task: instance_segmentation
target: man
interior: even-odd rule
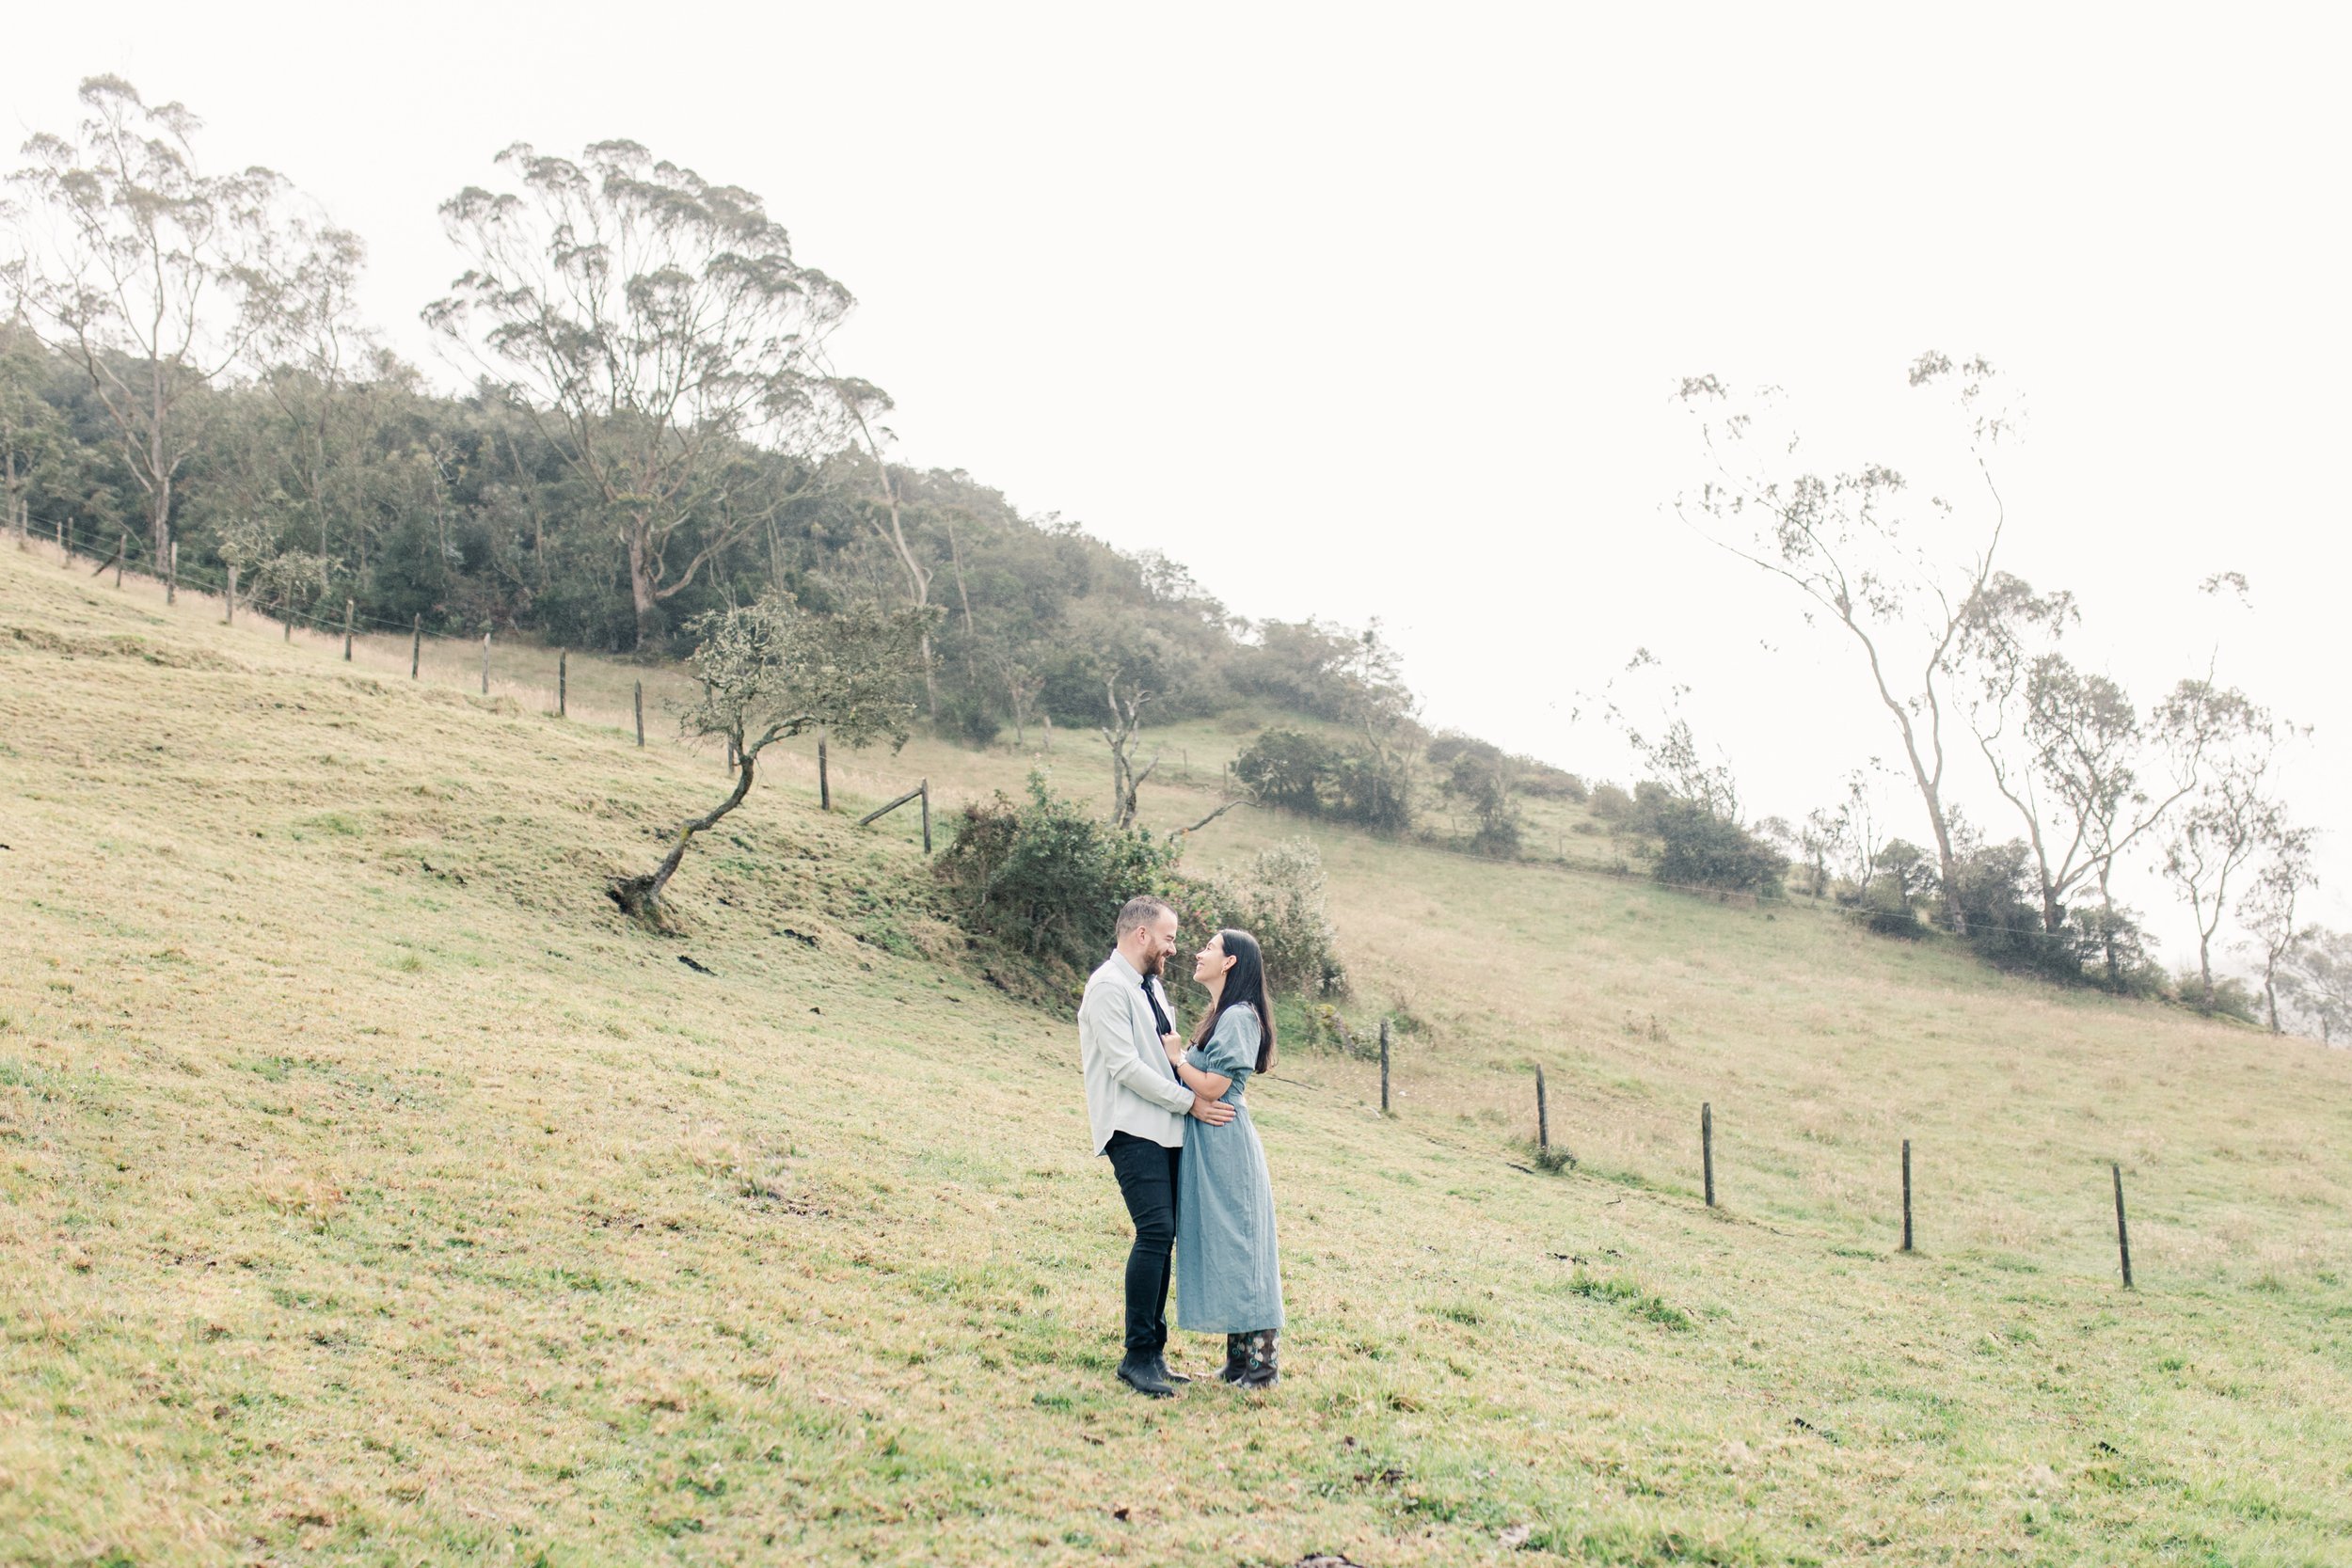
[[[1232,1120],[1233,1106],[1199,1099],[1173,1074],[1164,1041],[1177,1033],[1160,977],[1166,959],[1176,951],[1177,913],[1155,897],[1131,899],[1117,915],[1115,953],[1089,977],[1077,1016],[1088,1111],[1096,1152],[1109,1157],[1136,1233],[1125,1269],[1124,1353],[1116,1375],[1138,1392],[1152,1398],[1171,1398],[1176,1384],[1191,1381],[1168,1369],[1166,1311],[1176,1216],[1177,1178],[1186,1115],[1216,1125]]]

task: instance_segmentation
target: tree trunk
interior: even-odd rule
[[[951,511],[946,516],[946,524],[951,548],[951,560],[966,627],[965,661],[968,686],[977,691],[974,646],[977,640],[974,622],[960,555],[960,546]]]
[[[661,622],[652,572],[649,520],[638,515],[628,520],[627,555],[636,628],[636,647],[641,653],[660,640]]]
[[[1966,914],[1960,899],[1959,879],[1947,814],[1943,811],[1938,788],[1921,771],[1916,774],[1930,811],[1938,853],[1946,912],[1956,935],[1968,936]]]
[[[625,913],[656,930],[667,929],[661,895],[679,865],[693,836],[711,828],[743,801],[753,784],[757,747],[750,752],[739,756],[737,784],[728,797],[709,814],[680,824],[673,846],[652,874],[611,879],[607,885],[607,895]]]
[[[2120,964],[2115,937],[2116,910],[2110,888],[2112,861],[2111,857],[2100,862],[2099,883],[2101,895],[2106,917],[2102,928],[2102,942],[2110,989],[2120,993],[2122,990]]]
[[[171,544],[170,507],[172,490],[170,466],[165,459],[165,430],[167,407],[164,396],[164,368],[162,359],[151,356],[151,416],[148,458],[151,479],[151,533],[158,559],[162,559]]]

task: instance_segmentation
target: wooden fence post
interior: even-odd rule
[[[175,538],[167,543],[166,553],[167,557],[166,570],[167,602],[167,606],[176,604],[178,542]]]
[[[1391,1115],[1391,1022],[1385,1016],[1381,1022],[1379,1037],[1380,1061],[1380,1100],[1381,1111],[1384,1116]]]
[[[227,571],[226,624],[233,626],[239,575],[239,568],[234,564],[230,564]]]
[[[1716,1206],[1716,1198],[1712,1157],[1711,1103],[1703,1102],[1701,1122],[1704,1192],[1706,1205],[1711,1209]]]
[[[355,601],[347,596],[344,616],[343,657],[347,663],[353,660],[353,651]]]
[[[1902,1252],[1909,1253],[1914,1250],[1912,1155],[1912,1142],[1907,1138],[1901,1143],[1902,1224]]]
[[[567,717],[567,671],[568,650],[559,650],[558,717]]]
[[[485,626],[482,646],[481,687],[482,696],[489,696],[491,639],[491,630]]]
[[[115,587],[119,590],[122,583],[122,577],[128,550],[128,533],[125,530],[121,534],[115,562]]]
[[[820,735],[818,749],[818,765],[819,779],[820,812],[830,813],[830,798],[827,746],[827,739]]]
[[[930,821],[930,805],[928,787],[928,779],[920,780],[921,822],[924,851],[927,855],[932,853],[932,840]]]
[[[1548,1109],[1545,1076],[1543,1067],[1539,1063],[1535,1068],[1535,1087],[1538,1126],[1538,1155],[1548,1158],[1549,1151],[1548,1118]]]
[[[411,673],[412,680],[418,679],[421,666],[421,617],[419,613],[414,616],[412,623],[412,652]]]
[[[2132,1289],[2133,1283],[2124,1200],[2119,1164],[2111,1164],[2114,1190],[2117,1229],[2123,1288]]]
[[[643,683],[640,679],[635,682],[634,692],[634,702],[636,743],[641,750],[644,744],[644,734],[643,702]]]

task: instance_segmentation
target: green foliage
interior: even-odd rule
[[[788,594],[771,594],[750,605],[705,613],[689,627],[698,642],[687,667],[702,684],[703,697],[682,716],[688,733],[729,738],[743,756],[754,756],[768,744],[821,728],[853,748],[882,738],[903,745],[913,713],[905,678],[914,660],[921,618],[910,611],[886,612],[866,605],[830,615],[804,610]]]
[[[1227,915],[1219,924],[1248,930],[1260,941],[1270,984],[1281,992],[1319,997],[1343,994],[1347,988],[1346,973],[1339,955],[1337,934],[1327,912],[1326,878],[1319,855],[1308,841],[1293,837],[1261,851],[1245,870],[1235,887],[1222,896]]]
[[[1705,888],[1774,897],[1782,895],[1788,859],[1734,820],[1717,814],[1699,801],[1668,792],[1661,786],[1646,782],[1637,787],[1634,809],[1628,817],[1629,828],[1654,838],[1660,847],[1652,872],[1657,880],[1670,885]]]
[[[1147,893],[1167,897],[1182,911],[1202,900],[1173,870],[1180,847],[1175,841],[1138,828],[1113,829],[1051,790],[1042,772],[1030,775],[1027,800],[1017,803],[1002,794],[965,805],[949,820],[953,838],[936,868],[969,927],[1044,964],[1063,979],[1086,974],[1112,949],[1117,909],[1129,898]]]
[[[1309,816],[1325,815],[1342,758],[1340,750],[1324,739],[1293,728],[1276,727],[1263,733],[1241,752],[1234,764],[1235,778],[1251,791],[1261,804]]]
[[[1492,744],[1451,731],[1434,739],[1427,750],[1428,760],[1440,768],[1443,791],[1461,801],[1472,815],[1474,826],[1468,844],[1478,852],[1506,858],[1518,853],[1522,823],[1514,798],[1525,769],[1525,759],[1510,755]]]
[[[1412,784],[1402,758],[1387,757],[1368,743],[1339,745],[1294,728],[1278,727],[1264,732],[1242,752],[1234,766],[1236,777],[1263,804],[1397,835],[1411,831],[1414,819]]]
[[[1283,994],[1321,996],[1343,993],[1346,980],[1327,907],[1322,865],[1312,847],[1295,839],[1264,850],[1232,880],[1200,878],[1177,871],[1182,838],[1108,825],[1053,790],[1042,772],[1030,774],[1027,800],[1017,802],[1003,795],[967,804],[950,818],[952,839],[935,869],[969,928],[1035,960],[1057,982],[1067,983],[1092,970],[1114,946],[1116,911],[1129,898],[1149,893],[1174,907],[1187,942],[1224,927],[1247,929],[1259,939],[1272,986]]]

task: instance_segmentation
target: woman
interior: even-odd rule
[[[1195,976],[1211,996],[1188,1051],[1170,1035],[1168,1055],[1181,1081],[1201,1097],[1233,1103],[1238,1115],[1222,1127],[1197,1122],[1187,1128],[1180,1172],[1176,1249],[1179,1324],[1187,1331],[1227,1333],[1228,1359],[1220,1379],[1247,1388],[1268,1387],[1278,1381],[1277,1334],[1284,1320],[1272,1196],[1263,1153],[1243,1096],[1248,1079],[1272,1067],[1275,1035],[1259,943],[1248,933],[1231,929],[1218,932],[1197,956]]]

